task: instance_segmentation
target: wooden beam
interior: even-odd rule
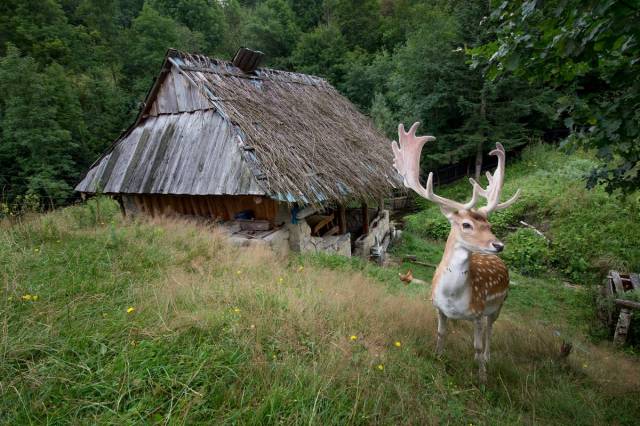
[[[615,299],[614,301],[616,305],[627,308],[636,309],[640,309],[640,302],[622,299]]]
[[[346,212],[346,208],[343,204],[339,204],[338,207],[338,218],[339,234],[346,234],[347,230]]]
[[[362,208],[363,230],[363,234],[368,234],[369,232],[369,218],[368,207],[366,202],[362,202]]]

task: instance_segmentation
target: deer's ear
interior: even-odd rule
[[[456,214],[457,214],[457,210],[449,208],[444,206],[440,206],[440,210],[445,217],[452,223],[454,222]]]

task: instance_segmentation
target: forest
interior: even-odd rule
[[[398,122],[423,121],[423,130],[438,136],[437,147],[423,157],[427,169],[475,157],[479,159],[498,140],[509,149],[542,139],[559,142],[564,149],[590,148],[601,161],[585,177],[587,185],[605,184],[608,192],[626,193],[637,189],[640,182],[639,44],[637,23],[640,8],[635,1],[521,0],[513,2],[432,0],[4,0],[0,10],[0,215],[20,212],[23,208],[63,206],[77,198],[72,189],[93,161],[132,123],[169,47],[229,60],[240,45],[265,52],[264,66],[323,76],[373,120],[392,139]]]

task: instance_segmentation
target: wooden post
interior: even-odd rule
[[[338,207],[338,216],[339,234],[344,235],[342,234],[346,234],[347,230],[346,212],[346,208],[343,204],[339,204]]]
[[[621,308],[620,313],[613,340],[615,345],[621,346],[626,342],[628,330],[630,325],[631,317],[631,309],[627,308]]]
[[[121,213],[124,219],[127,216],[123,199],[123,196],[121,195],[117,196],[112,197],[117,201],[117,202],[120,208]]]
[[[378,200],[378,215],[380,215],[384,209],[384,197],[380,197]]]
[[[363,229],[363,234],[368,234],[369,232],[369,218],[368,207],[366,202],[362,202],[362,209]]]

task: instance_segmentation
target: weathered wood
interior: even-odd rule
[[[369,233],[369,216],[368,207],[366,202],[363,202],[361,206],[362,212],[363,227],[362,230],[365,235]]]
[[[522,221],[519,221],[520,224],[532,230],[538,235],[540,236],[547,241],[549,241],[549,239],[539,230],[532,225],[526,222],[521,220]]]
[[[613,342],[617,345],[622,345],[626,342],[627,336],[632,314],[631,310],[628,308],[621,308],[620,313],[615,331]]]
[[[437,268],[438,265],[426,262],[418,261],[416,255],[409,255],[411,254],[403,256],[403,261],[405,261],[428,267]]]
[[[78,186],[80,192],[95,192],[99,186],[103,193],[152,194],[166,193],[173,194],[212,195],[234,194],[265,195],[264,190],[254,176],[254,172],[247,164],[237,147],[237,140],[229,123],[225,121],[213,109],[185,114],[149,117],[115,146],[113,150]]]
[[[139,210],[156,216],[163,215],[174,215],[197,216],[225,220],[233,220],[236,213],[246,210],[252,210],[257,220],[267,220],[274,225],[278,209],[278,204],[275,200],[265,197],[260,197],[260,202],[256,203],[256,197],[252,196],[178,196],[159,194],[152,194],[148,195],[135,195],[133,198]]]
[[[617,271],[610,271],[610,276],[614,286],[615,292],[618,294],[622,294],[624,293],[624,289],[620,275]]]
[[[339,231],[339,227],[337,226],[333,226],[333,227],[323,234],[322,233],[322,237],[325,237],[337,234]]]
[[[640,290],[640,278],[638,274],[634,273],[630,273],[629,276],[634,290]]]
[[[640,302],[633,301],[624,299],[614,299],[615,304],[626,308],[635,309],[640,309]]]
[[[304,219],[312,215],[318,211],[317,207],[312,206],[308,206],[296,213],[296,217],[299,221],[300,220]]]
[[[437,268],[438,265],[430,263],[419,261],[415,260],[417,261],[412,261],[412,263],[423,266],[427,267],[436,268]]]
[[[346,234],[347,230],[346,208],[345,208],[344,204],[339,204],[338,207],[338,218],[339,234]]]
[[[311,234],[315,236],[319,235],[319,231],[324,227],[333,222],[335,218],[333,213],[329,215],[315,215],[308,217],[307,221],[311,227]]]
[[[235,222],[239,224],[242,230],[259,231],[265,231],[271,229],[271,223],[267,220],[254,220],[240,219],[236,219]]]
[[[77,188],[78,192],[92,193],[99,189],[106,193],[218,195],[229,194],[269,194],[275,198],[307,203],[342,202],[353,197],[378,197],[385,194],[397,179],[387,173],[392,154],[388,148],[388,142],[362,114],[323,79],[301,74],[259,68],[249,81],[227,62],[173,51],[167,54],[163,68],[164,77],[159,79],[154,91],[145,101],[148,107],[140,114],[134,126],[127,131],[92,168]],[[129,136],[134,132],[143,129],[151,135],[136,149]],[[238,148],[238,137],[255,147],[254,153],[245,155]],[[114,173],[104,173],[103,164],[109,162],[108,157],[117,152]],[[108,184],[103,188],[94,183],[95,178],[105,180]],[[116,182],[115,176],[127,176],[126,183]],[[258,172],[247,165],[251,156]],[[139,161],[131,161],[135,151]]]

